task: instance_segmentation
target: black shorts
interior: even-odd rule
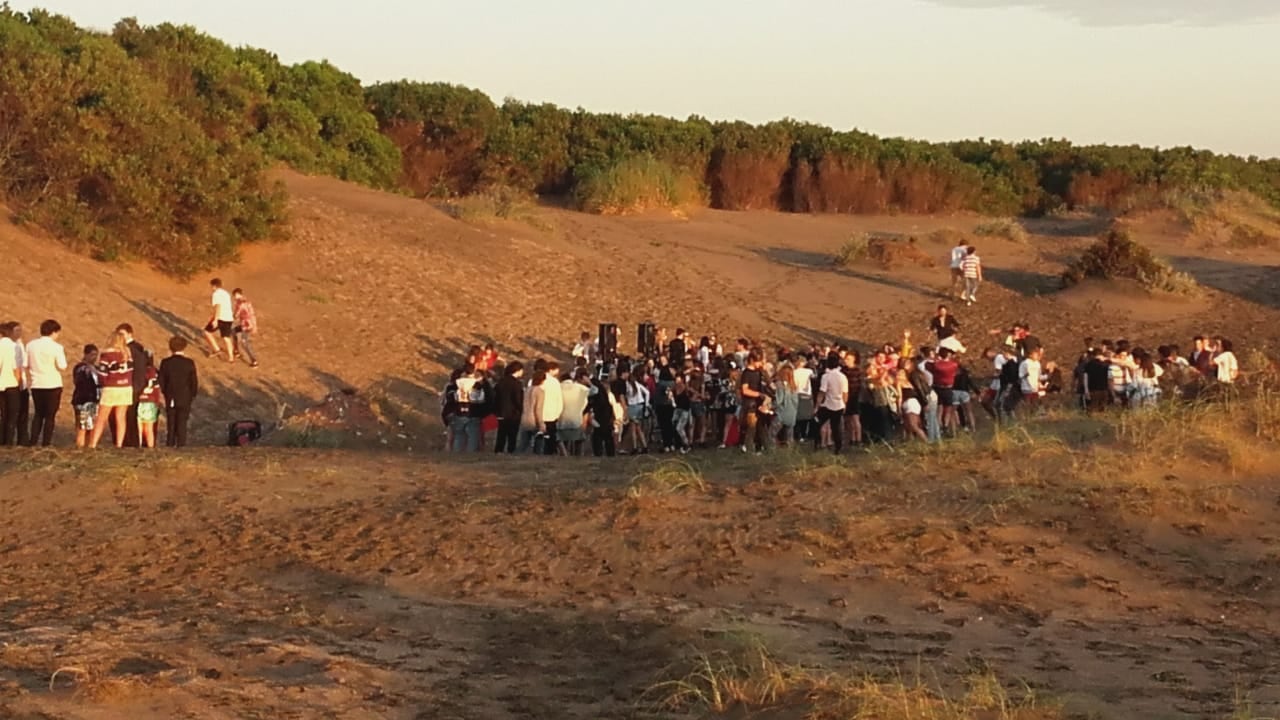
[[[233,337],[233,323],[229,321],[210,322],[205,328],[205,332],[210,333],[217,332],[223,338],[229,338]]]
[[[947,407],[955,404],[954,397],[954,388],[943,388],[934,386],[934,391],[938,397],[938,403],[940,407]]]

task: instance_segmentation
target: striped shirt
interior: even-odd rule
[[[981,265],[981,259],[975,254],[970,254],[961,262],[961,269],[965,278],[978,278],[979,272]]]

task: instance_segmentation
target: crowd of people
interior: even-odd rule
[[[944,304],[929,321],[930,341],[917,345],[909,329],[896,340],[865,352],[839,344],[767,348],[739,337],[728,352],[713,333],[694,341],[680,328],[670,340],[660,328],[652,348],[634,357],[605,357],[589,332],[572,349],[573,363],[565,368],[552,359],[504,362],[492,346],[472,348],[462,367],[455,369],[442,395],[447,448],[453,451],[607,456],[655,452],[686,453],[695,448],[730,448],[756,453],[803,444],[840,453],[847,447],[877,443],[934,442],[975,430],[982,416],[993,422],[1012,422],[1041,412],[1046,403],[1073,405],[1090,412],[1149,407],[1164,398],[1183,398],[1208,386],[1233,386],[1241,371],[1229,339],[1197,337],[1187,358],[1175,344],[1147,350],[1125,341],[1087,341],[1072,367],[1045,358],[1045,349],[1026,323],[987,332],[992,344],[974,356],[960,339],[961,324]],[[965,302],[972,302],[977,283],[965,283]]]
[[[71,367],[59,338],[63,328],[57,320],[42,321],[37,338],[25,343],[25,328],[19,321],[0,322],[0,446],[51,446],[54,442],[58,413],[63,401],[65,376],[69,375],[77,447],[97,448],[106,434],[116,447],[157,447],[157,426],[164,419],[167,446],[182,447],[188,443],[190,410],[200,390],[195,361],[186,356],[189,340],[177,335],[168,340],[169,356],[157,363],[153,353],[138,341],[130,324],[120,323],[103,345],[85,344],[79,361]],[[211,316],[204,330],[210,357],[224,355],[232,363],[243,357],[253,368],[259,365],[251,344],[257,330],[257,318],[253,306],[242,289],[227,292],[217,278],[211,280]]]

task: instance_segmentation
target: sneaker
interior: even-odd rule
[[[745,454],[748,453],[748,449],[745,445],[741,445],[743,446],[740,446],[741,452]]]

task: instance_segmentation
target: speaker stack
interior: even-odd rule
[[[600,361],[606,364],[611,364],[615,362],[617,358],[618,336],[618,328],[616,324],[606,323],[599,324],[598,345],[598,352]]]
[[[657,328],[655,324],[651,323],[643,323],[638,325],[637,334],[637,355],[640,357],[647,357],[651,356],[657,352]]]

